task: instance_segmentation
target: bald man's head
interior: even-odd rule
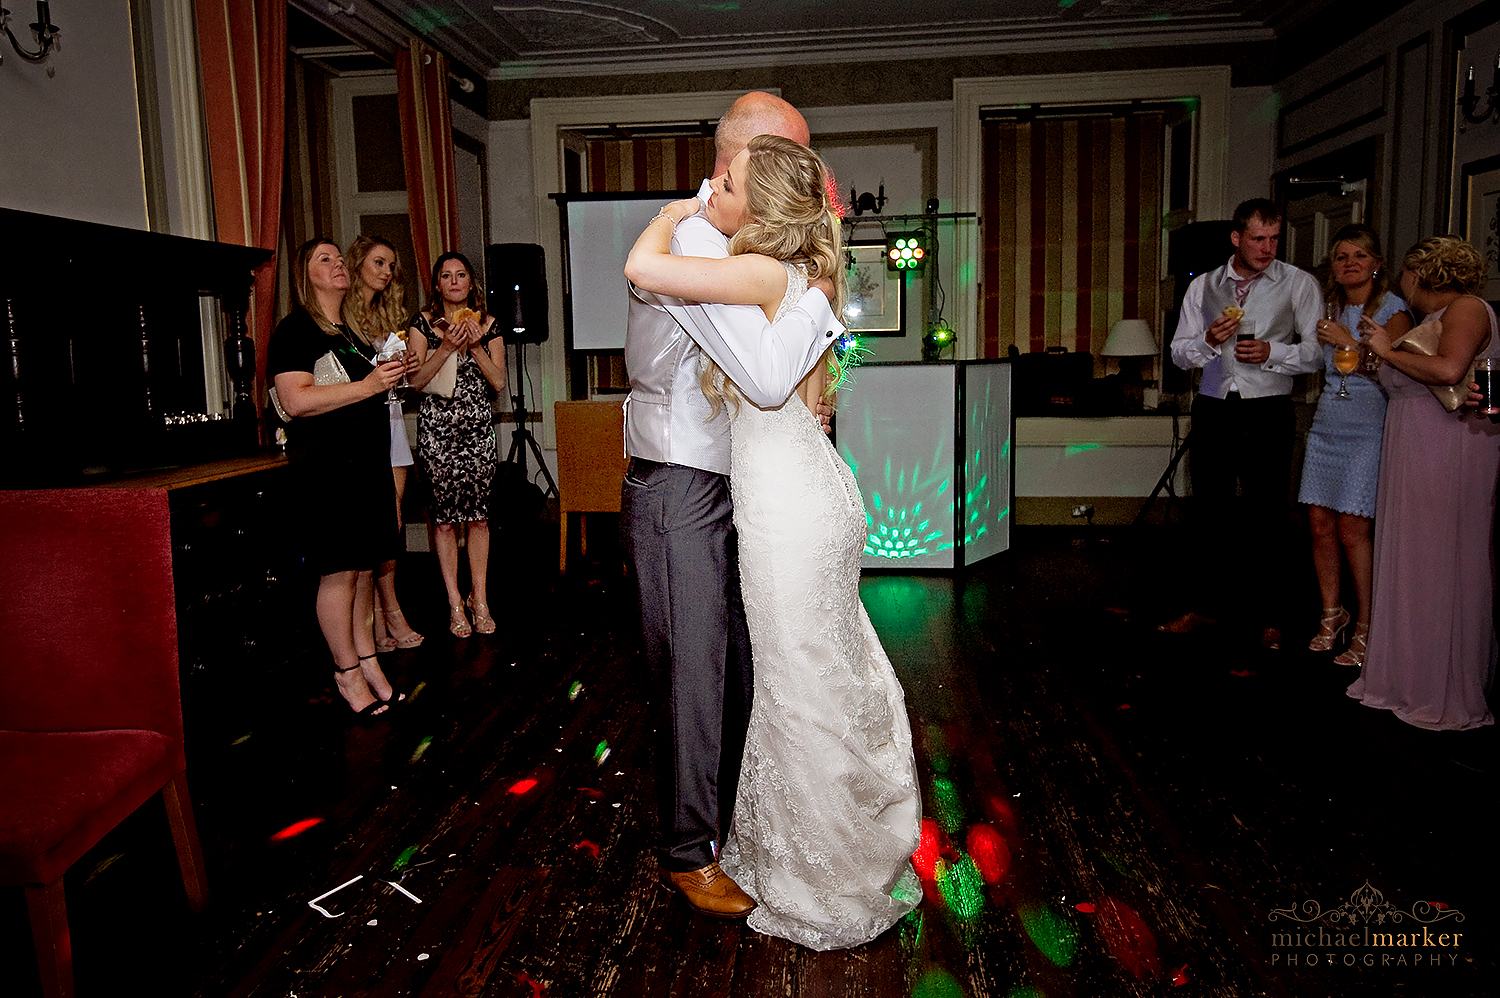
[[[805,119],[793,106],[780,98],[764,92],[750,92],[737,99],[721,119],[715,133],[716,162],[714,170],[715,177],[723,174],[736,155],[748,146],[751,139],[760,134],[771,134],[787,138],[804,145],[810,144],[810,133]]]

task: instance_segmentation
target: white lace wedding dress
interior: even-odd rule
[[[753,650],[754,698],[732,825],[720,857],[721,866],[759,903],[747,921],[757,931],[821,950],[858,946],[881,934],[920,902],[922,891],[909,859],[918,844],[921,806],[904,695],[859,598],[860,558],[866,531],[865,511],[853,476],[800,398],[795,394],[778,409],[762,410],[742,401],[733,419],[731,482],[743,593]],[[791,266],[782,312],[794,305],[808,287],[802,271]]]

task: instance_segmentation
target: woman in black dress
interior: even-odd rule
[[[424,393],[419,414],[419,460],[432,492],[431,518],[440,568],[450,608],[450,632],[462,639],[476,630],[487,635],[497,628],[487,605],[487,573],[489,546],[488,499],[498,464],[491,399],[505,388],[506,374],[503,345],[493,318],[484,313],[484,295],[465,256],[453,251],[439,257],[433,269],[428,309],[415,315],[407,342],[419,365],[409,379],[414,387],[423,388],[449,363],[456,365],[452,396]],[[460,530],[466,532],[471,591],[466,608],[473,618],[472,629],[458,585],[458,542]]]
[[[395,496],[389,461],[390,440],[386,396],[402,375],[403,365],[399,360],[372,366],[373,350],[336,321],[350,281],[337,245],[325,239],[312,239],[298,250],[292,268],[296,306],[277,326],[269,343],[267,373],[273,381],[281,408],[289,418],[288,447],[296,504],[288,513],[307,561],[321,575],[315,604],[320,627],[332,655],[338,689],[353,710],[366,719],[386,712],[395,693],[376,660],[371,621],[374,568],[396,554],[397,542]]]

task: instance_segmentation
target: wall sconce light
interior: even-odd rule
[[[1466,120],[1471,123],[1478,124],[1488,119],[1500,123],[1500,92],[1500,57],[1497,57],[1495,71],[1491,84],[1485,92],[1486,105],[1483,111],[1478,110],[1479,98],[1476,92],[1473,63],[1468,66],[1464,89],[1457,103]]]
[[[867,191],[862,195],[857,193],[855,188],[851,187],[851,205],[856,216],[862,215],[867,210],[879,215],[887,199],[883,192],[883,183],[879,187],[878,196]]]
[[[57,37],[60,31],[50,20],[50,10],[48,0],[37,0],[37,21],[30,26],[34,38],[40,47],[34,52],[24,49],[10,28],[10,11],[0,5],[0,30],[4,31],[17,55],[29,62],[40,62],[46,59],[50,52],[59,47]],[[53,70],[49,67],[49,76]],[[1,62],[4,54],[0,54]]]

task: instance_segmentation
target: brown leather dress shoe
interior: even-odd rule
[[[1210,626],[1218,623],[1215,619],[1203,616],[1193,612],[1189,612],[1169,622],[1158,625],[1157,630],[1164,633],[1179,634],[1188,634],[1200,628]]]
[[[731,919],[744,918],[755,908],[756,902],[713,862],[699,870],[683,872],[662,871],[662,886],[679,891],[693,908],[702,913],[713,917]]]

